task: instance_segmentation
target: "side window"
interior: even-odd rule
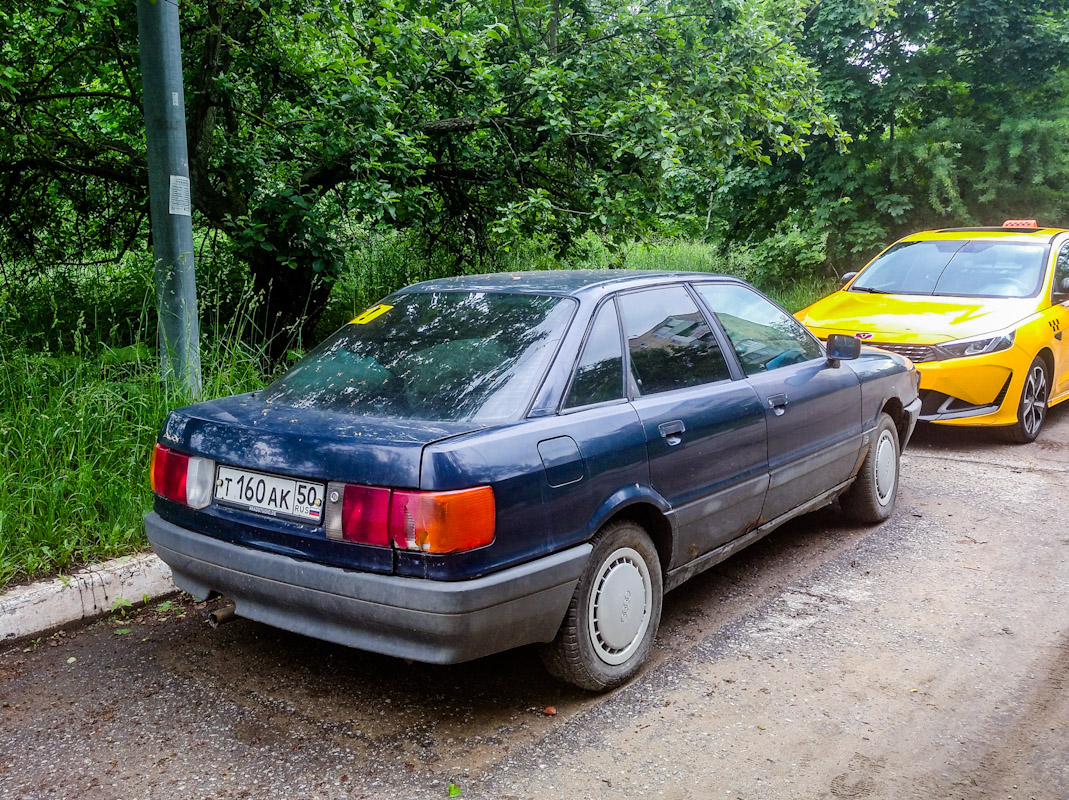
[[[805,361],[825,357],[819,343],[799,322],[763,297],[745,286],[726,284],[704,284],[696,287],[710,306],[725,329],[746,373],[750,375]]]
[[[647,395],[731,378],[723,355],[707,320],[683,287],[675,286],[621,295],[620,302],[630,356],[632,376],[641,394]]]
[[[1057,256],[1054,278],[1053,289],[1053,293],[1063,293],[1067,290],[1062,290],[1062,283],[1069,278],[1069,243],[1066,243],[1060,250]]]
[[[604,304],[598,312],[582,351],[564,407],[573,408],[623,397],[623,359],[616,305],[611,301]]]

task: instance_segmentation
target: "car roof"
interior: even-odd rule
[[[906,242],[939,240],[1006,239],[1029,241],[1046,244],[1053,240],[1056,235],[1066,233],[1068,229],[1051,227],[1035,228],[1011,227],[963,227],[961,228],[946,228],[919,232],[906,236],[898,241]]]
[[[611,269],[579,269],[575,270],[555,270],[523,271],[470,275],[429,280],[403,288],[400,292],[456,291],[460,290],[475,291],[578,295],[591,294],[599,295],[622,289],[635,288],[682,280],[718,279],[741,283],[738,278],[714,273],[698,272]]]

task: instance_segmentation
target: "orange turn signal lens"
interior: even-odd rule
[[[390,538],[395,547],[431,553],[448,553],[469,550],[490,544],[494,540],[496,515],[493,491],[488,485],[464,490],[437,492],[414,492],[395,490],[391,498],[388,525]]]

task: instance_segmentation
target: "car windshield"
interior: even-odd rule
[[[1033,296],[1040,290],[1047,247],[1042,243],[999,240],[932,240],[899,243],[893,246],[871,263],[850,287],[850,291],[876,293],[1016,298]]]
[[[523,411],[535,383],[541,376],[571,317],[576,302],[567,298],[521,294],[470,292],[424,292],[396,294],[390,297],[332,335],[265,390],[262,396],[269,403],[339,411],[365,416],[487,423],[512,419]]]

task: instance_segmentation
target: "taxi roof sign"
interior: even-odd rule
[[[1036,219],[1008,219],[1003,222],[1002,227],[1007,228],[1039,228],[1038,223]]]

